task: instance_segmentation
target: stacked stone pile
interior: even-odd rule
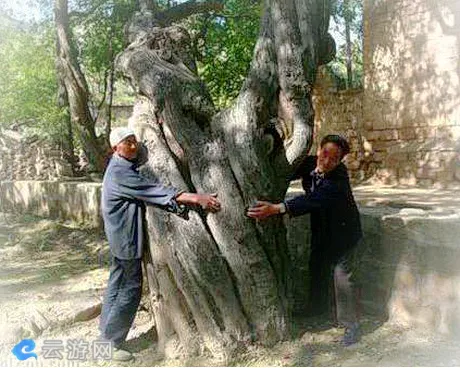
[[[62,157],[62,152],[59,148],[53,147],[48,142],[35,137],[28,137],[16,131],[2,129],[0,132],[0,180],[56,180],[60,178],[69,177],[73,176],[71,165]]]

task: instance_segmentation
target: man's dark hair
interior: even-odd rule
[[[321,141],[320,145],[321,149],[325,144],[329,143],[333,143],[337,145],[340,149],[341,153],[341,159],[347,155],[350,151],[350,147],[349,144],[346,139],[341,136],[333,134],[325,136]]]

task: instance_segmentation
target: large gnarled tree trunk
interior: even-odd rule
[[[292,266],[286,239],[286,233],[281,217],[258,223],[245,217],[245,209],[256,199],[282,200],[288,185],[286,178],[296,164],[307,154],[311,144],[314,116],[311,101],[311,87],[317,66],[329,60],[334,48],[332,39],[328,35],[329,6],[327,0],[265,0],[260,33],[249,74],[233,107],[217,114],[206,88],[197,76],[188,34],[184,29],[171,23],[197,10],[221,7],[220,1],[192,1],[160,13],[147,1],[128,28],[130,44],[118,59],[118,66],[140,95],[131,123],[149,150],[146,172],[152,171],[166,183],[190,191],[217,192],[223,208],[219,213],[206,215],[193,210],[187,220],[151,207],[148,214],[150,245],[146,258],[148,277],[160,348],[167,355],[178,353],[195,354],[204,348],[216,355],[228,354],[242,342],[253,340],[271,344],[288,337],[293,320]]]

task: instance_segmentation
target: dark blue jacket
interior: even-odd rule
[[[179,192],[176,188],[163,186],[155,179],[149,179],[141,175],[138,171],[137,164],[114,154],[108,165],[104,176],[102,190],[102,212],[105,230],[112,255],[124,260],[141,258],[143,249],[145,204],[156,205],[168,211],[177,213],[181,211],[175,199]]]
[[[320,250],[331,260],[337,260],[356,244],[362,236],[359,213],[351,189],[346,167],[342,162],[337,168],[320,178],[315,175],[314,170],[316,166],[316,156],[308,156],[302,163],[290,179],[293,180],[301,178],[305,194],[293,198],[286,201],[287,212],[292,216],[299,216],[307,213],[311,213],[312,250]]]

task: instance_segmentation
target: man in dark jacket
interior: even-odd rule
[[[328,135],[322,140],[316,156],[309,156],[303,161],[294,174],[291,179],[301,178],[305,194],[277,204],[259,201],[247,211],[248,216],[257,219],[261,219],[274,215],[287,213],[291,216],[297,216],[310,213],[312,238],[309,267],[310,277],[310,313],[318,314],[328,308],[328,299],[329,281],[333,274],[336,312],[337,321],[345,326],[344,345],[356,343],[358,331],[357,306],[355,291],[352,284],[349,255],[362,236],[359,213],[352,194],[346,167],[341,161],[349,152],[349,145],[345,139],[337,135]]]
[[[113,359],[123,361],[129,360],[133,357],[131,353],[120,348],[126,337],[134,319],[141,298],[142,284],[142,276],[141,259],[143,251],[145,205],[155,205],[167,211],[180,214],[184,209],[184,205],[200,205],[204,210],[215,212],[220,210],[220,204],[215,195],[179,192],[176,188],[163,186],[158,180],[146,178],[139,173],[136,158],[138,154],[138,144],[133,130],[124,127],[113,129],[110,136],[110,142],[114,152],[104,175],[102,193],[102,211],[105,230],[108,240],[112,257],[112,262],[109,279],[100,319],[101,338],[112,342],[114,346]]]

